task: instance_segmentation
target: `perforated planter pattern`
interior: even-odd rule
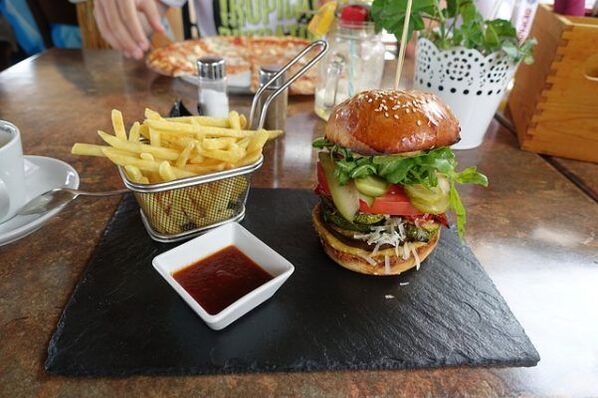
[[[415,88],[435,93],[440,97],[451,107],[461,124],[461,141],[453,147],[457,149],[467,149],[479,146],[510,81],[517,65],[501,52],[495,53],[485,56],[476,50],[459,47],[447,50],[439,50],[434,43],[424,38],[420,38],[417,43]]]

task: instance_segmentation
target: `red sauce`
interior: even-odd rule
[[[231,245],[219,251],[172,274],[174,278],[209,314],[213,315],[218,313],[240,298],[273,278],[273,277],[233,245]]]

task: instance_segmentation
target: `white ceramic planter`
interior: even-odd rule
[[[460,122],[461,128],[461,141],[453,146],[454,149],[468,149],[478,147],[482,142],[486,131],[512,77],[517,65],[503,53],[499,52],[484,56],[478,50],[461,47],[445,50],[439,50],[429,39],[421,38],[417,42],[415,88],[435,93],[446,103],[450,106]]]

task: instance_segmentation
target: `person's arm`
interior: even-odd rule
[[[99,30],[106,41],[115,49],[122,51],[126,56],[141,59],[145,51],[149,49],[150,44],[143,26],[146,22],[150,29],[164,33],[164,29],[161,23],[161,16],[168,10],[168,6],[156,0],[94,0],[94,14]]]

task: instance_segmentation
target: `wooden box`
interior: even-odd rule
[[[509,97],[508,106],[522,149],[552,155],[594,162],[598,162],[598,18],[564,16],[553,13],[551,7],[544,5],[539,5],[530,35],[536,38],[539,42],[534,51],[535,62],[531,65],[521,64],[515,76],[515,85]]]

